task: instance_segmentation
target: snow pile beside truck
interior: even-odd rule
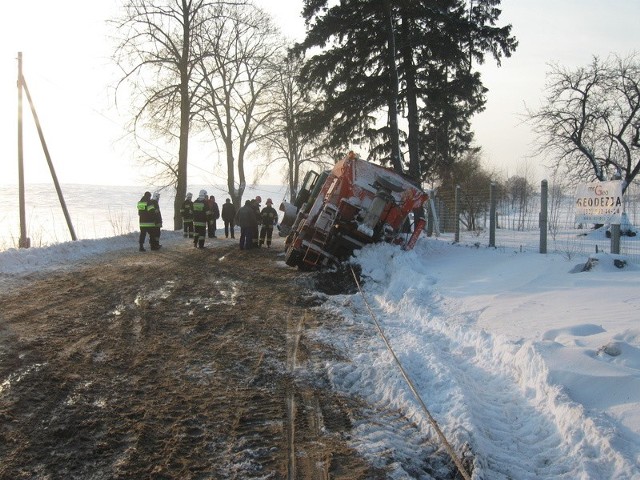
[[[299,194],[293,203],[283,202],[280,208],[285,214],[280,226],[280,236],[286,236],[285,259],[286,264],[305,270],[317,269],[336,264],[352,255],[353,251],[371,243],[386,242],[400,245],[411,249],[424,225],[423,206],[429,196],[407,177],[384,167],[360,159],[352,152],[336,164],[333,169],[322,173],[310,172],[306,176]],[[415,217],[416,223],[413,234],[409,239],[409,219],[412,212],[420,212]]]

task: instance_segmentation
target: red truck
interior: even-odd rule
[[[384,167],[359,159],[352,151],[330,170],[322,173],[308,172],[298,195],[293,203],[283,202],[279,209],[285,213],[280,227],[280,236],[286,236],[285,249],[285,262],[290,266],[296,266],[303,270],[311,270],[337,264],[352,255],[353,251],[371,243],[386,242],[397,244],[406,249],[412,248],[424,226],[423,207],[429,196],[409,178]],[[413,234],[409,234],[409,218],[415,212]]]

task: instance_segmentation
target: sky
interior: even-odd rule
[[[363,293],[329,295],[313,292],[326,302],[319,306],[343,320],[307,327],[304,334],[336,349],[335,359],[324,364],[333,388],[345,395],[361,397],[383,413],[375,422],[354,421],[350,442],[368,461],[391,468],[390,478],[416,478],[412,472],[422,471],[424,457],[415,453],[435,437],[434,421],[458,455],[464,449],[475,457],[473,478],[533,480],[598,480],[607,479],[628,480],[640,478],[640,327],[638,323],[640,266],[629,262],[623,269],[615,268],[613,260],[625,258],[603,254],[567,256],[452,244],[450,237],[431,238],[421,237],[411,252],[389,244],[370,245],[357,252],[352,262],[360,266]],[[102,254],[137,250],[137,233],[107,238],[64,242],[43,248],[13,249],[0,252],[0,292],[31,281],[34,274],[44,275],[102,259]],[[162,231],[163,250],[179,252],[186,241],[181,232]],[[411,423],[400,429],[392,419],[401,414]],[[228,244],[231,240],[207,240],[208,249]],[[288,268],[281,253],[276,261],[283,268]],[[402,366],[415,394],[409,387],[398,366]],[[276,238],[274,248],[283,249],[282,239]],[[593,268],[583,271],[588,261]]]
[[[5,24],[0,32],[0,123],[3,133],[3,150],[0,156],[0,184],[17,183],[17,53],[23,52],[23,72],[37,111],[59,182],[110,185],[146,185],[145,173],[136,162],[136,150],[122,126],[126,120],[126,108],[115,109],[112,88],[119,75],[109,57],[113,50],[105,20],[114,17],[121,0],[102,0],[98,2],[30,0],[19,2],[8,2],[4,7]],[[473,123],[477,144],[482,147],[486,164],[508,175],[520,174],[524,165],[535,165],[537,161],[531,159],[533,137],[528,127],[521,122],[525,104],[534,107],[539,104],[549,63],[556,62],[571,68],[587,65],[594,54],[605,57],[612,52],[625,55],[640,47],[640,31],[635,23],[640,16],[640,2],[633,0],[606,2],[599,0],[503,0],[501,24],[510,23],[520,44],[514,55],[497,68],[492,61],[480,67],[488,93],[486,111],[476,117]],[[29,183],[51,182],[51,175],[25,98],[23,107],[25,136],[25,181]],[[190,152],[189,184],[224,184],[224,172],[210,146],[194,146]],[[304,34],[304,24],[299,15],[303,0],[258,0],[257,4],[270,11],[288,37],[299,40]],[[540,177],[545,173],[534,167]]]

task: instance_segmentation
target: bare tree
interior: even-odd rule
[[[509,209],[512,214],[513,222],[513,228],[517,230],[525,230],[527,221],[530,217],[529,213],[533,207],[531,204],[535,192],[533,175],[534,177],[533,167],[529,162],[525,161],[519,164],[515,175],[507,179],[505,183],[505,190],[509,200]]]
[[[548,230],[554,240],[556,239],[560,229],[560,214],[561,214],[563,205],[566,199],[565,190],[566,185],[565,184],[562,177],[554,173],[549,189],[548,216]]]
[[[615,56],[603,61],[595,57],[589,66],[572,71],[554,64],[548,76],[547,97],[542,107],[536,111],[528,110],[528,116],[541,142],[539,152],[552,155],[556,167],[563,167],[572,178],[580,180],[622,178],[624,191],[640,171],[640,60],[636,53],[626,58]]]
[[[135,112],[132,127],[135,137],[139,138],[139,129],[143,128],[170,143],[178,138],[178,156],[166,159],[157,154],[148,154],[147,161],[160,167],[156,178],[176,187],[176,196],[174,200],[174,229],[181,229],[180,207],[185,196],[187,185],[187,168],[190,121],[194,96],[197,90],[192,78],[194,67],[198,61],[193,42],[209,23],[221,1],[217,0],[128,0],[124,7],[122,18],[112,21],[121,36],[113,58],[122,70],[123,76],[116,89],[116,96],[119,89],[126,84],[131,90],[126,100],[133,103]]]
[[[468,231],[475,231],[479,229],[479,219],[490,210],[490,187],[497,175],[482,167],[480,153],[477,149],[471,149],[459,161],[455,163],[449,171],[448,175],[444,177],[441,186],[437,189],[441,192],[454,192],[457,185],[461,187],[460,221]],[[451,212],[455,211],[454,199],[453,194],[450,199],[446,199],[447,209]]]
[[[277,73],[275,66],[284,49],[280,35],[265,12],[251,5],[237,5],[233,8],[223,8],[223,13],[216,17],[199,39],[199,51],[203,52],[197,64],[199,82],[204,86],[197,98],[198,107],[194,119],[212,134],[215,140],[220,140],[226,159],[228,192],[236,206],[240,206],[246,185],[245,164],[248,151],[263,139],[265,127],[273,116],[273,105],[271,101]]]
[[[318,166],[322,169],[328,168],[333,159],[318,152],[321,148],[322,136],[317,134],[312,136],[302,131],[299,127],[299,119],[315,107],[305,93],[301,91],[298,79],[302,63],[300,59],[290,56],[285,56],[279,65],[277,74],[273,100],[274,108],[273,115],[265,132],[265,145],[270,158],[257,170],[257,179],[269,170],[280,164],[285,163],[282,179],[288,186],[289,198],[294,199],[297,194],[303,174],[303,166],[308,163]]]

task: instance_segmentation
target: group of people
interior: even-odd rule
[[[216,224],[220,216],[220,211],[214,196],[208,196],[206,190],[200,190],[198,197],[195,201],[192,200],[193,196],[190,192],[187,194],[180,211],[183,223],[183,234],[185,238],[192,238],[194,243],[194,247],[204,248],[204,242],[206,237],[211,238],[217,238],[216,233],[217,228]],[[223,215],[225,210],[223,206]]]
[[[235,226],[240,226],[240,249],[244,250],[261,247],[266,244],[267,248],[271,248],[273,230],[279,218],[271,199],[267,199],[265,208],[261,208],[261,197],[257,196],[251,200],[246,200],[244,205],[236,211],[234,205],[228,197],[220,210],[214,197],[208,195],[206,190],[200,190],[197,198],[193,201],[193,194],[188,192],[180,210],[183,223],[183,237],[193,239],[194,247],[203,248],[206,237],[216,238],[216,220],[223,218],[225,237],[235,239]],[[158,201],[160,196],[158,192],[153,193],[146,192],[138,203],[138,211],[140,222],[140,235],[139,239],[140,251],[145,251],[144,244],[148,233],[151,250],[158,250],[161,246],[159,242],[162,223],[162,218]]]
[[[216,239],[217,221],[220,217],[220,210],[214,196],[209,196],[206,190],[200,190],[199,194],[195,201],[192,200],[193,196],[191,192],[187,194],[180,211],[183,223],[183,236],[186,238],[192,238],[194,247],[200,248],[204,248],[205,237]],[[222,211],[223,218],[229,217],[224,204]],[[225,232],[228,238],[228,228],[225,221]]]
[[[227,198],[220,213],[214,197],[208,197],[206,190],[201,190],[195,202],[191,202],[192,194],[188,193],[181,209],[183,221],[184,237],[194,238],[194,246],[204,249],[204,242],[207,227],[209,231],[209,238],[215,238],[216,220],[221,216],[224,223],[225,238],[235,239],[235,226],[240,226],[240,246],[242,250],[261,247],[266,243],[267,248],[271,248],[273,229],[279,217],[271,199],[267,199],[266,207],[261,208],[261,196],[251,200],[246,200],[245,205],[236,211],[234,204]]]
[[[244,205],[239,208],[235,216],[235,222],[240,228],[240,249],[245,250],[262,247],[266,243],[267,248],[271,248],[273,229],[277,223],[278,217],[277,211],[273,208],[273,201],[269,198],[266,202],[266,207],[262,208],[260,204],[262,200],[260,196],[256,196],[254,200],[246,200]]]

